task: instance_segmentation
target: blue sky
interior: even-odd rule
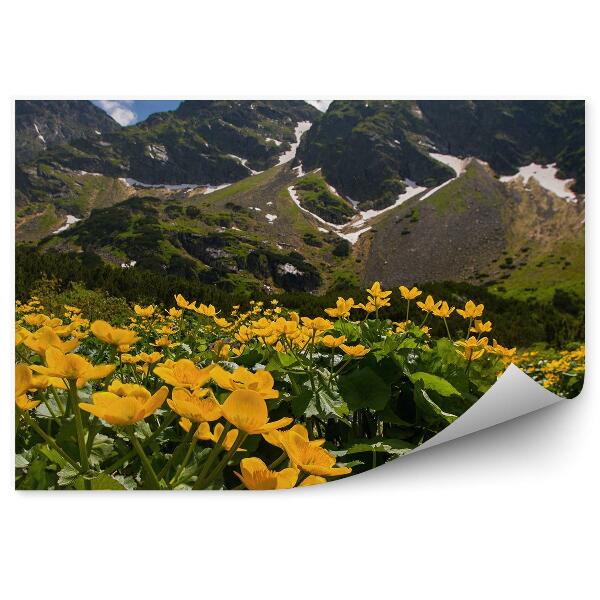
[[[122,125],[130,125],[144,120],[152,113],[176,109],[182,100],[92,100],[93,103],[104,110]]]

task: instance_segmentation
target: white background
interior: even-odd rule
[[[6,598],[107,598],[141,597],[380,598],[598,598],[599,471],[600,387],[597,371],[598,307],[598,235],[588,235],[588,366],[584,396],[334,485],[286,493],[124,494],[14,493],[13,482],[11,348],[13,304],[11,278],[13,243],[13,98],[438,98],[567,98],[587,100],[588,164],[597,166],[598,118],[598,22],[586,1],[424,2],[280,1],[208,2],[106,0],[92,3],[57,1],[4,3],[0,36],[3,96],[0,145],[2,149],[2,372],[0,545],[2,550],[0,588]],[[587,221],[597,229],[597,169],[587,168]]]

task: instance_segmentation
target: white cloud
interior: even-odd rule
[[[124,126],[135,122],[137,115],[131,108],[133,101],[102,100],[101,100],[97,102],[110,116],[120,124]]]

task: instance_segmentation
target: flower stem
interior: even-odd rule
[[[202,489],[204,479],[214,461],[221,449],[231,425],[226,423],[220,436],[207,458],[199,475],[192,489],[197,490]]]
[[[136,437],[132,426],[128,426],[126,429],[128,436],[135,450],[138,454],[140,458],[146,474],[150,481],[151,489],[157,490],[160,489],[160,484],[153,468],[139,441]]]
[[[188,433],[185,438],[184,442],[189,444],[187,452],[179,466],[174,477],[170,481],[171,486],[174,486],[179,479],[185,467],[189,461],[192,455],[194,449],[198,440],[198,438],[194,435],[197,429],[198,429],[199,423],[193,423]]]
[[[76,381],[71,380],[69,383],[69,394],[75,422],[78,447],[79,447],[81,469],[82,469],[85,474],[89,469],[89,464],[87,451],[80,408]],[[91,489],[91,485],[87,478],[84,482],[86,489]]]
[[[217,465],[201,484],[203,489],[205,489],[223,469],[231,458],[246,439],[249,435],[246,433],[238,430],[238,435],[235,441],[232,445],[229,451],[228,451]]]
[[[448,338],[451,340],[449,341],[453,341],[449,329],[447,322],[447,321],[446,317],[443,317],[443,319],[446,329],[448,336]]]
[[[66,453],[56,442],[53,438],[43,431],[39,425],[31,417],[27,411],[24,411],[23,414],[28,425],[41,437],[45,440],[48,445],[58,452],[61,457],[77,471],[81,471],[81,468],[77,462],[68,455]]]
[[[176,416],[176,413],[170,413],[159,427],[149,436],[140,442],[141,446],[144,447],[153,440],[172,423]],[[104,473],[111,474],[124,464],[128,460],[136,455],[135,448],[117,460],[103,471]]]

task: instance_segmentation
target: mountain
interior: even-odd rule
[[[139,269],[180,276],[239,292],[285,290],[319,292],[381,280],[385,286],[451,280],[479,284],[507,297],[551,298],[556,288],[583,295],[584,196],[579,192],[583,179],[584,105],[578,102],[334,101],[324,114],[302,101],[191,101],[170,112],[150,116],[145,122],[92,138],[77,139],[42,153],[35,161],[17,167],[17,240],[35,243],[40,251],[72,252],[94,256],[123,269]]]
[[[438,185],[452,176],[451,170],[434,158],[436,153],[465,157],[473,156],[488,162],[499,175],[508,175],[516,172],[518,168],[532,162],[544,164],[557,163],[561,177],[575,179],[574,191],[582,194],[585,188],[584,165],[585,132],[584,127],[584,103],[579,101],[336,101],[331,104],[325,114],[304,137],[298,150],[296,161],[306,171],[321,168],[326,180],[345,196],[351,198],[364,209],[389,206],[411,181],[426,187]]]
[[[103,133],[114,132],[120,130],[120,125],[102,110],[94,105],[89,101],[65,100],[16,100],[15,106],[16,158],[17,164],[31,161],[44,151],[57,145],[67,143],[80,138],[95,138]]]
[[[475,283],[508,295],[551,297],[555,288],[560,287],[583,295],[583,268],[584,246],[583,203],[567,202],[542,186],[533,178],[526,182],[519,178],[509,182],[501,182],[490,167],[476,159],[467,160],[463,173],[429,197],[417,196],[380,218],[361,239],[365,261],[363,281],[382,280],[389,286],[449,280]]]

